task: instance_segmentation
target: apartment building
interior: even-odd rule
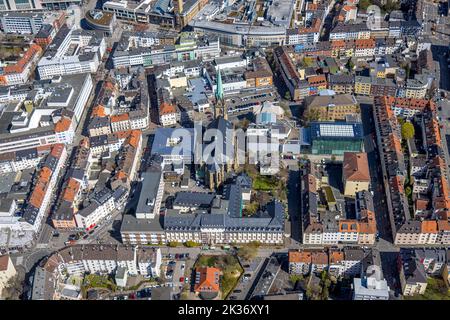
[[[26,169],[35,168],[46,154],[46,151],[41,151],[37,148],[31,148],[29,149],[21,150],[9,152],[5,152],[0,155],[0,173],[18,172]]]
[[[131,130],[129,115],[128,113],[122,113],[124,114],[120,114],[114,115],[110,117],[110,121],[111,131],[114,132]],[[103,130],[101,134],[108,134],[111,133],[106,131],[108,130]]]
[[[144,247],[138,248],[137,257],[137,265],[138,273],[146,277],[154,277],[152,278],[160,277],[161,273],[162,258],[161,249],[159,248],[151,248]]]
[[[311,251],[307,250],[297,251],[292,251],[292,250],[288,252],[289,269],[289,273],[293,274],[308,275],[311,271],[311,255],[312,257]]]
[[[343,175],[342,179],[344,187],[344,196],[354,196],[360,191],[364,190],[369,191],[370,180],[370,176],[367,155],[366,153],[355,153],[348,152],[344,153],[343,166]]]
[[[158,170],[153,170],[142,173],[141,178],[142,180],[140,184],[139,193],[137,196],[139,197],[138,203],[136,209],[136,217],[139,219],[154,219],[156,215],[159,215],[161,206],[161,203],[164,191],[164,182],[162,172]]]
[[[399,257],[399,269],[400,281],[402,290],[402,294],[406,296],[413,296],[417,294],[424,294],[426,290],[427,286],[427,276],[423,264],[420,263],[416,255],[414,250],[410,250],[401,250]]]
[[[362,76],[355,76],[354,87],[354,93],[358,95],[370,95],[372,91],[371,88],[371,79],[370,77]]]
[[[116,125],[111,123],[112,118],[108,117],[100,117],[96,116],[92,118],[91,118],[88,125],[89,137],[93,137],[111,134],[111,128],[112,128],[116,129]]]
[[[303,220],[303,243],[313,245],[324,245],[329,246],[339,244],[347,244],[374,245],[377,232],[373,202],[371,193],[365,190],[359,191],[352,195],[355,199],[355,207],[356,217],[348,218],[346,206],[350,204],[349,197],[345,198],[338,190],[328,185],[328,176],[314,164],[310,164],[311,171],[302,177],[301,188],[302,205],[301,209]]]
[[[23,219],[22,228],[25,230],[30,230],[37,233],[40,228],[42,221],[45,217],[47,210],[49,207],[59,173],[66,161],[67,157],[67,152],[64,144],[55,144],[48,155],[45,159],[36,181],[33,187],[32,191],[27,200],[27,203],[23,210]]]
[[[339,277],[351,278],[358,275],[363,275],[368,269],[371,266],[378,265],[376,254],[369,249],[367,251],[360,248],[345,247],[342,249],[328,249],[324,250],[320,249],[303,249],[298,251],[294,250],[290,250],[288,254],[289,268],[289,273],[294,274],[308,275],[311,273],[319,274],[323,271],[327,271],[336,277],[341,278]]]
[[[78,228],[82,228],[86,230],[86,231],[90,230],[96,226],[116,209],[120,209],[123,205],[124,198],[128,195],[128,190],[122,187],[119,187],[113,191],[109,189],[105,188],[94,194],[89,205],[79,211],[75,215],[75,220]]]
[[[69,274],[84,274],[85,272],[107,274],[112,274],[120,267],[127,269],[128,274],[133,275],[154,276],[159,274],[161,266],[161,253],[159,248],[135,248],[119,245],[74,245],[66,248],[51,256],[44,267],[50,268],[50,263],[57,266],[54,275],[66,269]]]
[[[176,107],[171,104],[164,102],[159,106],[159,120],[161,125],[164,126],[172,126],[176,124],[177,123],[178,113]]]
[[[328,83],[329,89],[333,90],[336,94],[349,94],[353,93],[354,87],[354,76],[350,74],[329,74],[328,77]]]
[[[5,86],[21,84],[25,84],[28,80],[33,70],[36,63],[40,58],[42,53],[41,47],[35,44],[31,44],[29,48],[24,52],[22,57],[21,57],[13,64],[7,65],[0,69],[0,85],[5,85]]]
[[[397,119],[395,113],[409,115],[420,111],[423,121],[423,131],[426,137],[425,144],[428,149],[440,148],[441,142],[440,130],[435,117],[435,107],[433,103],[412,99],[396,99],[392,97],[376,98],[377,109],[374,110],[378,141],[384,147],[380,154],[382,159],[382,169],[387,172],[387,180],[389,184],[389,188],[386,193],[388,206],[395,244],[399,245],[436,244],[446,244],[449,227],[448,216],[445,212],[450,205],[447,200],[448,194],[448,185],[445,173],[446,169],[445,160],[436,152],[432,152],[427,155],[428,171],[427,179],[434,182],[434,192],[430,195],[421,194],[421,201],[429,202],[432,210],[423,212],[421,217],[410,217],[408,204],[404,195],[403,183],[403,175],[406,170],[400,145],[400,134]],[[415,178],[419,177],[417,171]],[[383,161],[389,161],[384,165]],[[402,110],[412,108],[408,111]],[[396,161],[391,160],[395,157]]]
[[[353,24],[348,24],[338,23],[338,25],[331,30],[330,35],[330,40],[335,40],[356,39],[369,39],[371,34],[370,30],[365,23]]]
[[[305,27],[293,29],[286,29],[286,45],[294,45],[303,44],[318,43],[320,35],[320,30],[322,23],[320,17],[314,18],[311,24],[311,27]]]
[[[360,113],[359,105],[356,100],[354,96],[347,94],[340,94],[342,95],[320,96],[307,97],[304,102],[308,112],[318,115],[318,120],[345,120],[346,116],[355,114]]]

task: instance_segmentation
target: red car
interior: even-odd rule
[[[184,277],[180,277],[179,282],[182,283],[184,282]]]

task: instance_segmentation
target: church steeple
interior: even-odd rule
[[[216,89],[215,96],[217,101],[222,100],[223,100],[224,93],[223,92],[223,86],[220,69],[217,70],[216,83]]]
[[[215,113],[214,115],[216,119],[220,116],[227,120],[228,119],[225,105],[224,96],[223,86],[221,74],[220,69],[217,70],[216,81],[215,99],[216,97],[215,105]]]

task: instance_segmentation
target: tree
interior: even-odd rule
[[[292,98],[289,90],[287,90],[284,97],[286,100],[291,100]]]
[[[180,243],[176,241],[170,241],[169,243],[168,241],[168,246],[171,247],[176,247],[180,245]]]
[[[351,58],[350,57],[346,64],[346,68],[350,71],[352,71],[353,70],[355,66]]]
[[[241,246],[237,251],[237,255],[242,259],[247,260],[247,261],[252,260],[257,256],[259,244],[255,241],[256,242],[252,242],[246,245]]]
[[[369,0],[361,0],[359,3],[359,9],[364,10],[365,10],[371,5],[371,1]]]
[[[320,295],[320,299],[323,300],[328,300],[329,296],[329,289],[331,285],[331,281],[329,277],[329,275],[327,271],[322,271],[321,276],[320,286],[322,290],[321,289]]]
[[[23,291],[23,285],[24,285],[23,281],[19,275],[16,275],[8,280],[5,287],[2,292],[3,295],[6,300],[18,300],[20,299],[20,295]]]
[[[290,282],[293,283],[291,284],[295,286],[297,282],[303,280],[303,276],[302,275],[298,275],[294,274],[290,276]]]
[[[237,123],[236,128],[243,128],[241,129],[246,130],[248,127],[250,123],[250,122],[251,121],[246,118],[245,118],[241,120]]]
[[[304,118],[306,123],[308,123],[319,120],[320,118],[320,113],[318,109],[309,109],[304,112]]]
[[[415,134],[415,130],[413,124],[410,122],[406,122],[401,125],[401,130],[402,138],[406,140],[408,140],[414,137]]]
[[[399,10],[400,8],[400,3],[396,1],[392,0],[387,0],[386,4],[383,7],[384,11],[389,12],[389,13],[395,10]]]
[[[405,194],[408,198],[409,197],[412,195],[412,191],[411,186],[408,185],[405,189]]]
[[[187,247],[195,247],[199,246],[199,243],[198,243],[194,241],[189,241],[191,240],[187,241],[183,244]]]
[[[244,211],[245,211],[247,215],[252,215],[256,213],[258,211],[259,207],[259,203],[257,202],[251,202],[245,206]]]

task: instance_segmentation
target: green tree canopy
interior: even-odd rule
[[[350,71],[352,71],[355,66],[351,58],[350,57],[346,64],[346,68]]]
[[[406,140],[410,139],[414,137],[415,131],[413,124],[410,122],[406,122],[402,124],[401,129],[402,138]]]
[[[370,0],[361,0],[359,3],[359,7],[361,10],[365,10],[372,4]]]
[[[286,100],[291,100],[291,98],[292,98],[290,93],[289,90],[287,90],[284,97],[285,97]]]

